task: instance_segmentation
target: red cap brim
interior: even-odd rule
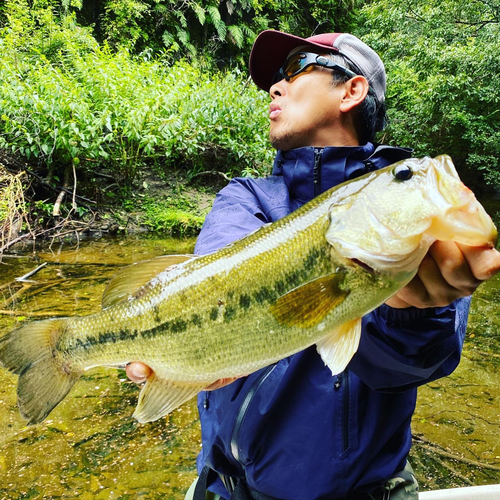
[[[260,33],[256,39],[252,48],[249,64],[250,75],[257,86],[268,93],[272,84],[273,78],[285,61],[289,53],[294,49],[300,46],[307,45],[321,49],[332,51],[337,50],[331,45],[325,45],[292,35],[274,30],[267,30]]]

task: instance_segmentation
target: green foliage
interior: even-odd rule
[[[314,0],[273,1],[267,0],[104,0],[33,0],[29,3],[25,0],[6,0],[6,19],[11,25],[13,18],[18,26],[38,26],[41,35],[49,35],[46,39],[52,43],[50,32],[54,24],[69,18],[78,19],[79,25],[89,27],[100,42],[107,42],[113,49],[124,48],[137,54],[149,48],[155,52],[162,51],[173,61],[185,57],[196,59],[203,58],[224,67],[234,64],[246,65],[251,47],[257,33],[265,29],[283,29],[302,35],[309,36],[316,31],[338,31],[346,27],[353,19],[352,13],[355,6],[364,3],[359,0],[346,0],[330,1],[319,4]]]
[[[97,45],[89,28],[83,28],[76,23],[76,15],[68,9],[81,6],[79,0],[72,2],[68,0],[59,1],[55,0],[35,0],[31,2],[24,0],[5,0],[3,8],[5,19],[3,24],[2,37],[6,45],[10,48],[15,49],[25,56],[33,56],[37,58],[42,55],[55,62],[65,55],[68,48],[73,49],[77,47],[80,52],[87,52],[91,50]]]
[[[381,54],[386,64],[388,75],[388,96],[390,124],[385,140],[414,147],[417,155],[449,153],[460,167],[466,166],[475,171],[480,170],[489,184],[500,186],[500,88],[500,4],[498,0],[471,1],[461,0],[377,0],[364,7],[358,33]]]
[[[138,167],[147,163],[163,168],[176,168],[181,165],[195,173],[203,169],[219,169],[232,175],[266,171],[272,161],[267,141],[267,97],[252,85],[247,85],[244,76],[239,71],[206,73],[182,61],[169,67],[160,60],[151,60],[146,53],[136,60],[124,48],[116,53],[105,46],[79,51],[79,45],[68,39],[56,63],[33,50],[23,54],[7,36],[0,40],[3,56],[0,62],[0,77],[4,83],[0,88],[1,115],[0,120],[0,146],[29,159],[36,158],[45,162],[62,178],[61,165],[75,164],[78,172],[91,170],[97,165],[107,165],[116,171],[119,179],[132,180]]]
[[[146,199],[143,205],[145,212],[143,223],[151,228],[154,232],[161,233],[166,233],[181,236],[194,236],[198,234],[204,222],[204,216],[196,213],[196,208],[183,197],[177,197],[176,199],[168,198],[163,202]]]
[[[108,0],[104,6],[105,13],[103,19],[106,29],[108,39],[112,41],[123,48],[133,49],[140,39],[147,42],[149,37],[141,25],[150,9],[148,4],[139,0]]]
[[[488,183],[500,187],[500,78],[500,0],[402,0],[344,1],[318,4],[312,0],[279,1],[243,0],[178,2],[174,0],[106,0],[98,18],[89,17],[90,6],[97,12],[101,3],[64,0],[4,0],[2,15],[0,78],[0,145],[31,160],[48,164],[52,174],[64,178],[63,170],[75,163],[79,180],[103,165],[113,169],[119,181],[133,179],[138,168],[145,165],[160,169],[186,169],[191,176],[203,170],[217,170],[230,175],[251,175],[267,172],[274,155],[267,141],[267,96],[248,81],[245,74],[249,48],[259,30],[272,27],[308,37],[316,27],[318,32],[352,30],[381,53],[387,68],[390,124],[383,141],[415,147],[417,155],[449,153],[459,166],[481,171]],[[92,31],[105,42],[98,45]],[[179,57],[189,56],[190,64]]]

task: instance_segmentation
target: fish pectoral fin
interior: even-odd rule
[[[331,333],[316,343],[318,351],[322,359],[332,372],[333,375],[340,373],[345,369],[358,348],[361,334],[361,319],[358,319],[345,323],[331,332]]]
[[[136,409],[132,416],[141,423],[155,421],[171,412],[194,396],[211,382],[198,384],[175,382],[159,378],[153,373],[148,379],[141,391]]]
[[[315,326],[321,322],[327,314],[344,301],[350,291],[339,288],[344,279],[344,273],[332,273],[313,280],[292,290],[279,298],[269,309],[279,323],[288,326],[297,326],[306,328]]]
[[[194,257],[193,255],[165,255],[133,264],[122,269],[116,274],[112,278],[103,294],[102,301],[102,309],[106,308],[121,302],[135,297],[139,290],[160,273],[175,265],[179,264]]]

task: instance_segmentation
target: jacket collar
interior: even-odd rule
[[[322,192],[341,183],[392,163],[411,156],[412,150],[368,143],[362,146],[348,147],[327,147],[323,148],[307,147],[299,148],[288,151],[278,151],[273,165],[273,175],[282,175],[289,191],[292,204],[295,205],[294,201],[299,205],[303,204]]]

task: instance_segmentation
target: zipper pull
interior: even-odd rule
[[[314,148],[314,160],[313,175],[314,195],[316,198],[321,192],[321,160],[323,149],[321,148]]]

